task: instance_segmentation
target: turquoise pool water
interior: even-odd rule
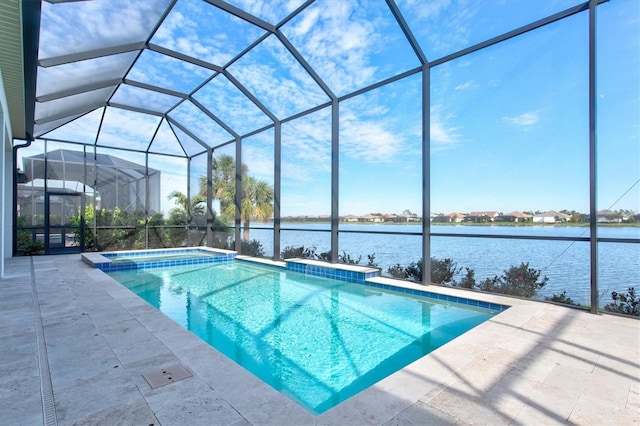
[[[113,264],[133,262],[139,263],[148,262],[158,262],[175,260],[192,259],[221,257],[221,254],[215,252],[193,249],[195,250],[176,250],[170,251],[168,250],[157,254],[148,252],[135,253],[137,252],[104,253],[104,256],[110,259]]]
[[[498,311],[425,298],[367,286],[322,278],[237,260],[223,263],[111,272],[111,276],[157,308],[268,384],[317,414],[324,412],[495,315]]]

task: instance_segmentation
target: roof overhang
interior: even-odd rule
[[[5,90],[13,139],[31,140],[32,136],[37,65],[37,52],[41,4],[39,0],[24,0],[0,1],[0,70]]]

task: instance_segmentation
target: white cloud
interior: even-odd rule
[[[100,121],[102,117],[103,107],[96,110],[58,128],[47,134],[47,137],[63,140],[93,144],[95,141],[96,133],[99,127]]]
[[[244,57],[229,68],[229,71],[279,118],[285,118],[328,101],[328,98],[286,50],[283,45],[272,36]]]
[[[249,25],[235,17],[220,11],[211,5],[201,1],[182,0],[175,7],[157,31],[152,41],[169,49],[222,66],[226,64],[230,59],[258,36],[258,31],[248,27]],[[230,38],[225,31],[235,31],[234,37]]]
[[[515,116],[505,116],[501,118],[511,125],[525,128],[529,128],[535,124],[540,120],[539,114],[535,112],[528,112]]]
[[[153,116],[115,108],[109,106],[106,111],[98,140],[98,144],[112,147],[129,148],[141,150],[146,150],[159,123],[160,117]]]
[[[229,2],[236,4],[240,8],[253,15],[272,23],[277,23],[284,18],[299,6],[304,1],[300,0],[282,0],[278,1],[268,0],[234,0]]]
[[[209,146],[215,146],[226,142],[232,139],[231,135],[192,103],[188,101],[185,101],[168,115],[186,128]]]
[[[461,90],[472,89],[478,87],[478,85],[472,80],[471,80],[459,85],[458,84],[455,88],[454,86],[454,90]]]
[[[259,128],[265,127],[273,122],[237,88],[231,84],[227,78],[222,75],[218,75],[211,81],[195,94],[195,98],[201,103],[210,111],[232,128],[235,132],[242,135]]]
[[[402,146],[404,141],[401,136],[393,133],[387,130],[383,123],[373,122],[352,122],[344,126],[341,133],[341,152],[353,158],[362,160],[372,163],[380,163],[391,162]]]
[[[273,184],[274,168],[274,132],[271,130],[260,133],[244,140],[242,144],[242,163],[246,164],[248,168],[250,176],[265,181],[270,184]]]
[[[298,187],[300,191],[307,192],[309,188],[330,180],[331,168],[331,136],[330,109],[325,109],[291,122],[284,123],[282,127],[282,166],[283,186]]]
[[[459,2],[451,0],[432,0],[428,1],[416,0],[407,0],[398,2],[400,8],[412,29],[422,42],[427,54],[444,55],[469,45],[474,18],[482,2]]]
[[[438,144],[448,144],[452,143],[454,139],[452,135],[448,130],[443,127],[442,123],[433,122],[431,123],[430,134],[431,142]]]
[[[153,140],[150,151],[156,153],[167,153],[172,154],[185,155],[178,141],[166,121],[162,121],[160,127]]]
[[[330,112],[328,108],[294,121],[283,124],[282,129],[283,168],[287,169],[287,175],[294,176],[299,180],[312,181],[319,175],[323,175],[331,172],[331,135]]]
[[[318,9],[312,9],[312,10],[304,14],[302,19],[297,25],[292,27],[293,34],[296,36],[302,36],[308,33],[318,20],[320,14]]]
[[[282,29],[333,91],[340,94],[363,87],[374,82],[380,69],[374,62],[377,55],[394,41],[390,31],[386,31],[388,37],[383,40],[384,29],[387,23],[381,16],[380,10],[370,5],[365,9],[355,3],[349,2],[319,1],[307,8],[300,16]]]
[[[178,191],[187,194],[187,159],[163,156],[159,155],[149,155],[149,167],[160,170],[161,182],[161,209],[164,214],[168,214],[169,210],[175,206],[173,202],[169,200],[169,194],[174,191]],[[199,189],[191,187],[191,190],[196,193]]]
[[[441,149],[453,146],[458,142],[459,138],[458,127],[453,126],[452,124],[454,117],[452,114],[446,114],[444,105],[436,104],[432,106],[430,113],[430,140],[432,149]]]
[[[398,1],[398,4],[405,7],[415,13],[418,18],[423,19],[438,19],[444,10],[451,6],[452,0],[433,0],[426,2],[423,0],[406,0],[404,1]]]

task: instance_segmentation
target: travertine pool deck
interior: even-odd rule
[[[289,425],[334,424],[338,425],[531,424],[637,425],[640,421],[640,321],[611,315],[592,315],[582,311],[553,305],[431,286],[429,291],[460,295],[513,306],[506,311],[327,412],[316,417],[266,385],[101,272],[81,262],[79,255],[10,258],[4,279],[0,280],[0,365],[4,376],[0,384],[0,425],[108,425],[115,424],[148,425]],[[193,376],[153,389],[143,376],[174,365],[184,365]]]

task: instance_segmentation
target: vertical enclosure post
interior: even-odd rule
[[[213,228],[214,222],[212,202],[213,194],[212,186],[213,182],[213,149],[209,148],[207,150],[207,173],[206,198],[207,196],[206,205],[206,245],[209,247],[213,247]]]
[[[281,164],[282,160],[281,155],[281,122],[276,120],[274,130],[274,195],[273,242],[273,260],[280,260],[280,240],[281,218]]]
[[[145,248],[148,249],[149,247],[149,214],[150,204],[149,200],[150,190],[149,167],[149,154],[147,151],[145,154],[145,206],[144,210],[145,214]],[[117,186],[117,176],[118,172],[116,168],[116,197],[117,197],[118,193]],[[119,206],[118,202],[117,198],[116,199],[116,206]]]
[[[590,301],[590,312],[594,314],[598,314],[598,245],[597,206],[597,137],[596,133],[597,127],[596,98],[596,20],[597,0],[590,0],[589,5],[589,121],[589,170],[590,178],[589,182],[590,192]]]
[[[331,151],[332,155],[331,162],[331,263],[338,263],[339,243],[339,235],[338,231],[339,225],[339,140],[339,102],[335,98],[332,102],[331,140]]]
[[[235,224],[234,228],[235,244],[235,250],[239,253],[241,253],[241,235],[242,195],[242,141],[240,137],[237,137],[235,142],[236,146],[236,162],[235,173],[236,177],[235,200]]]
[[[430,216],[431,206],[430,175],[430,68],[428,64],[424,64],[422,72],[422,234],[423,240],[422,244],[423,274],[422,280],[423,284],[427,284],[431,282],[431,271]]]

